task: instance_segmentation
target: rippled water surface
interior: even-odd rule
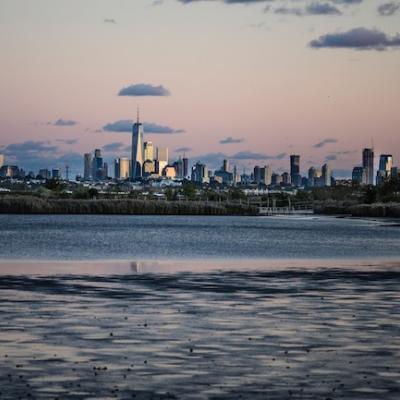
[[[377,221],[343,220],[328,218],[255,218],[63,216],[3,216],[0,222],[0,399],[283,399],[381,399],[396,400],[400,398],[400,231],[396,224]]]
[[[286,258],[346,258],[399,257],[400,226],[384,222],[316,217],[297,218],[247,217],[168,216],[124,216],[90,215],[76,216],[52,215],[48,216],[0,215],[0,233],[5,240],[0,240],[0,254],[2,259],[93,259],[184,258]]]
[[[104,276],[54,276],[44,277],[0,276],[0,366],[0,398],[74,399],[137,398],[176,398],[325,399],[329,398],[396,399],[400,398],[400,271],[394,268],[387,270],[362,272],[353,270],[313,270],[189,273]]]

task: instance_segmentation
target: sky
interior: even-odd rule
[[[354,165],[360,165],[362,148],[374,145],[376,154],[392,153],[397,165],[400,158],[400,1],[379,0],[76,0],[0,0],[0,153],[5,153],[7,164],[17,164],[27,170],[70,166],[71,174],[83,173],[83,154],[100,147],[106,159],[129,156],[131,138],[129,126],[140,106],[140,120],[145,123],[145,138],[157,146],[169,148],[171,161],[184,153],[194,162],[201,160],[216,169],[225,157],[241,171],[249,171],[255,165],[269,165],[278,173],[289,169],[289,154],[300,154],[303,174],[311,166],[319,167],[328,161],[338,177],[348,175]]]

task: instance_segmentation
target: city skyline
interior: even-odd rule
[[[361,2],[351,5],[331,1],[319,2],[332,6],[318,13],[308,0],[285,5],[280,1],[242,1],[248,5],[219,1],[184,2],[176,0],[155,3],[145,0],[113,2],[104,0],[86,2],[84,6],[75,2],[39,0],[35,5],[20,1],[3,0],[1,4],[1,46],[4,56],[0,115],[1,151],[12,164],[29,163],[25,169],[38,169],[45,158],[48,166],[64,168],[68,163],[72,174],[81,173],[81,156],[95,148],[101,148],[108,162],[117,157],[129,157],[130,135],[126,128],[128,120],[134,120],[135,108],[140,105],[148,139],[170,149],[171,154],[178,155],[183,148],[193,161],[199,160],[215,168],[227,157],[241,169],[251,170],[254,165],[268,164],[276,170],[287,170],[287,157],[295,152],[302,155],[304,174],[310,166],[329,162],[338,175],[350,177],[354,165],[359,163],[359,150],[370,146],[373,138],[376,156],[390,152],[397,161],[400,157],[399,131],[400,117],[396,107],[400,102],[398,67],[400,59],[396,38],[398,33],[398,10],[391,15],[377,8],[386,2]],[[335,31],[341,48],[328,45]]]

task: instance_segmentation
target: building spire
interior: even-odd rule
[[[139,106],[137,106],[137,124],[141,123],[140,122],[140,113]]]

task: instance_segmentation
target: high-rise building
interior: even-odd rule
[[[176,176],[178,178],[183,178],[184,176],[183,165],[183,161],[181,157],[179,157],[178,161],[177,161],[173,163],[173,167],[175,168]]]
[[[89,180],[91,179],[92,167],[92,157],[91,153],[85,153],[84,156],[84,178],[85,180]]]
[[[144,143],[144,161],[150,160],[153,161],[154,159],[154,150],[153,143],[150,141],[148,141]]]
[[[308,186],[311,187],[315,186],[316,170],[312,165],[308,170]]]
[[[283,172],[281,176],[282,176],[282,183],[285,185],[289,185],[290,183],[290,174],[287,172]]]
[[[131,179],[133,180],[137,178],[142,176],[142,169],[144,161],[144,145],[143,141],[144,131],[143,126],[140,122],[139,117],[139,111],[137,117],[137,122],[133,124],[132,131],[132,156],[131,161],[132,159],[131,166],[132,169],[131,174]]]
[[[46,180],[51,178],[51,174],[49,170],[47,169],[40,169],[38,174],[42,179],[46,179]]]
[[[353,184],[364,185],[367,183],[366,176],[366,172],[364,168],[360,166],[357,166],[353,168],[352,175],[352,180]]]
[[[52,169],[52,179],[59,180],[57,179],[61,179],[61,169],[59,168],[54,168],[56,169]]]
[[[186,159],[185,155],[182,160],[183,162],[183,174],[184,178],[187,178],[188,177],[189,169],[189,161],[187,157]]]
[[[192,181],[198,182],[201,183],[209,183],[208,169],[206,165],[201,163],[199,160],[192,168]]]
[[[292,185],[296,186],[300,186],[301,185],[300,164],[300,156],[298,155],[290,155],[290,171],[291,181]]]
[[[391,168],[393,167],[393,159],[392,155],[386,154],[382,154],[380,155],[379,170],[384,171],[389,175],[390,175]]]
[[[260,169],[260,183],[267,186],[271,185],[272,179],[272,171],[270,167],[269,166],[265,166],[261,168]]]
[[[259,166],[255,166],[253,171],[253,175],[254,183],[255,181],[258,185],[260,182],[260,168]]]
[[[227,172],[229,172],[229,161],[226,159],[223,160],[222,171]]]
[[[120,179],[120,168],[119,161],[120,161],[119,159],[115,159],[114,164],[114,178],[116,179]]]
[[[156,161],[157,159],[156,168],[156,173],[159,173],[157,174],[162,175],[164,169],[168,164],[168,157],[169,159],[168,152],[168,148],[157,148],[157,156]]]
[[[115,162],[114,166],[115,170],[114,175],[116,180],[117,179],[124,180],[129,179],[130,175],[130,160],[127,158],[120,158],[115,160]]]
[[[365,170],[366,178],[366,184],[369,185],[373,185],[374,183],[374,153],[373,149],[369,148],[364,148],[362,154],[362,166]]]
[[[4,154],[0,154],[0,168],[4,165],[5,161],[5,157]]]
[[[100,149],[95,149],[94,156],[92,160],[92,179],[97,180],[102,180],[104,175],[103,166],[103,160]]]
[[[143,176],[146,177],[147,177],[155,173],[155,162],[152,160],[146,160],[143,165]]]
[[[330,168],[329,164],[324,164],[322,167],[322,174],[323,186],[331,186],[332,172],[331,168]]]

